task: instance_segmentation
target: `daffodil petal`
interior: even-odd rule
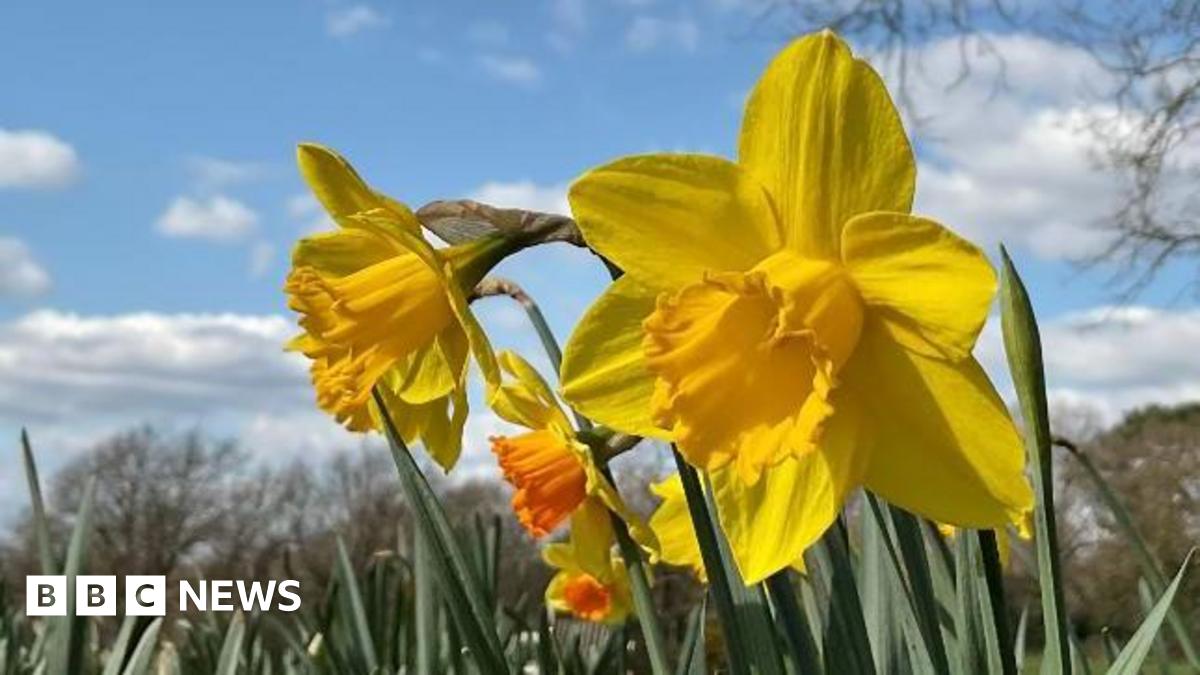
[[[1025,454],[1013,421],[980,365],[971,356],[957,363],[921,355],[897,343],[878,325],[866,326],[852,361],[853,367],[845,370],[840,390],[862,406],[872,433],[864,482],[867,488],[899,506],[942,523],[979,529],[1003,527],[1032,506],[1032,492],[1024,473]]]
[[[437,339],[413,355],[412,362],[405,373],[402,381],[395,383],[395,390],[399,397],[406,402],[414,404],[426,403],[449,394],[458,383],[465,354],[461,353],[448,355],[442,344],[451,344],[459,339],[465,342],[465,333],[457,326],[451,326],[442,332]]]
[[[514,377],[516,382],[505,382],[495,394],[490,403],[495,412],[507,421],[532,429],[554,429],[561,433],[570,435],[574,432],[569,420],[559,405],[553,391],[537,370],[516,352],[505,350],[496,355],[501,369]]]
[[[589,244],[629,274],[654,287],[671,288],[699,281],[706,271],[742,271],[750,268],[781,246],[781,238],[767,194],[759,184],[737,165],[719,157],[685,154],[654,154],[623,158],[587,172],[571,185],[569,197],[573,214]]]
[[[565,348],[561,374],[563,396],[575,409],[595,421],[626,433],[666,439],[668,434],[651,420],[651,398],[653,394],[655,378],[647,369],[643,352],[642,322],[655,309],[655,293],[628,275],[617,280],[592,305],[576,327]]]
[[[756,583],[786,567],[803,566],[801,559],[805,550],[819,539],[836,518],[847,496],[859,483],[864,468],[863,455],[858,451],[859,435],[870,420],[863,417],[855,403],[835,394],[835,412],[817,449],[798,458],[789,458],[763,471],[761,479],[752,486],[745,483],[732,467],[711,473],[713,492],[721,523],[744,581],[748,584]]]
[[[812,258],[837,259],[841,227],[853,216],[870,211],[910,211],[915,181],[915,161],[900,119],[881,79],[866,63],[853,57],[848,46],[832,33],[827,31],[798,39],[776,56],[764,73],[747,101],[739,143],[739,162],[764,184],[774,200],[787,244]]]
[[[968,357],[985,322],[997,285],[995,272],[984,254],[975,246],[932,220],[895,212],[876,212],[857,216],[849,221],[842,233],[842,258],[865,304],[873,310],[897,342],[924,354],[958,360]]]
[[[429,415],[421,432],[421,439],[426,451],[444,471],[449,472],[455,465],[461,453],[463,431],[468,414],[468,404],[466,390],[460,387],[451,391],[450,395],[425,405],[430,406]]]
[[[348,225],[343,219],[354,214],[375,209],[385,209],[400,217],[393,219],[394,223],[413,233],[418,232],[419,224],[406,206],[371,189],[347,161],[335,151],[319,144],[305,143],[297,147],[297,160],[301,174],[317,199],[331,216],[344,228]]]
[[[698,542],[679,474],[675,473],[663,481],[650,485],[650,491],[662,500],[651,516],[649,525],[658,540],[660,559],[669,564],[691,568],[701,581],[706,581],[706,572]]]
[[[384,261],[400,252],[394,247],[365,231],[344,229],[308,236],[298,241],[293,249],[292,256],[293,267],[312,267],[323,275],[331,277],[344,277],[371,265]]]

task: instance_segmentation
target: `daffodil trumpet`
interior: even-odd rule
[[[754,583],[791,564],[829,527],[852,491],[861,486],[912,512],[965,527],[994,528],[1014,520],[1033,505],[1020,439],[1001,398],[971,353],[998,285],[989,261],[976,247],[933,220],[910,214],[917,167],[899,116],[879,76],[838,38],[826,31],[796,40],[773,60],[747,100],[736,161],[699,154],[650,154],[623,158],[584,173],[569,188],[571,210],[589,246],[624,271],[582,318],[564,351],[562,394],[579,413],[621,432],[672,441],[690,464],[709,474],[719,518],[745,582]]]

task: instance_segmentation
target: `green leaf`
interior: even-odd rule
[[[67,608],[65,616],[52,617],[49,627],[51,634],[47,645],[48,655],[47,674],[52,675],[73,675],[82,671],[86,646],[87,618],[76,616],[75,577],[85,572],[96,486],[95,478],[91,478],[86,486],[68,548],[63,573],[67,579]]]
[[[915,516],[892,505],[889,510],[899,549],[909,584],[916,622],[934,672],[940,675],[948,675],[950,671],[949,661],[941,630],[940,607],[934,591],[933,579],[920,524]]]
[[[992,530],[985,530],[974,533],[978,540],[985,582],[986,601],[981,598],[981,603],[985,604],[990,613],[991,635],[995,645],[989,644],[989,657],[993,656],[999,659],[1000,672],[1004,675],[1016,675],[1017,671],[1004,594],[1003,577],[996,532]]]
[[[21,430],[22,455],[30,497],[33,523],[41,567],[43,575],[53,575],[59,572],[51,547],[49,529],[37,470],[27,430]]]
[[[393,458],[407,499],[432,555],[438,583],[455,625],[480,669],[488,674],[508,672],[505,656],[494,626],[494,616],[487,608],[487,601],[458,544],[453,530],[437,498],[393,424],[384,400],[375,391],[375,401],[381,412]]]
[[[875,671],[871,645],[862,611],[862,604],[855,580],[855,574],[850,555],[848,537],[843,521],[839,518],[823,537],[818,552],[823,552],[822,561],[830,576],[830,630],[826,637],[825,653],[830,660],[826,665],[831,672],[873,675]],[[835,658],[843,661],[834,669]]]
[[[1031,467],[1035,494],[1035,537],[1044,621],[1045,638],[1044,673],[1069,675],[1072,671],[1069,636],[1064,599],[1061,565],[1058,553],[1056,521],[1054,506],[1051,442],[1040,335],[1028,294],[1006,250],[1001,246],[1003,269],[1001,292],[1001,310],[1003,338],[1009,367],[1023,417],[1026,446]]]
[[[440,648],[440,637],[438,629],[440,604],[433,569],[434,564],[430,548],[425,542],[419,527],[413,532],[414,552],[414,566],[416,649],[416,672],[420,675],[434,675],[438,666],[438,655]]]
[[[122,622],[116,638],[110,648],[102,675],[120,675],[122,670],[133,634],[139,621],[137,616],[126,616]],[[4,672],[1,668],[0,672]]]
[[[236,675],[238,669],[245,632],[245,622],[244,615],[239,611],[233,617],[230,623],[223,642],[214,675]]]
[[[766,586],[770,600],[784,632],[785,638],[789,647],[792,660],[799,672],[817,675],[823,672],[819,652],[813,638],[813,634],[807,618],[800,607],[796,592],[791,580],[792,570],[784,569],[770,576],[766,581]]]
[[[142,634],[137,645],[129,657],[128,663],[123,671],[123,675],[144,675],[149,672],[157,644],[158,635],[164,620],[160,617],[151,622]]]
[[[703,675],[707,674],[705,646],[705,618],[707,602],[705,598],[701,598],[700,602],[693,608],[689,614],[687,629],[681,645],[680,655],[674,675]]]
[[[1029,616],[1029,612],[1028,607],[1024,607],[1020,615],[1014,639],[1014,660],[1019,671],[1023,668],[1024,664],[1027,640],[1026,642]]]
[[[349,628],[356,648],[356,653],[361,659],[363,665],[371,672],[378,667],[377,655],[357,578],[340,535],[337,539],[337,554],[335,571],[338,583],[337,592],[342,609],[349,623]]]

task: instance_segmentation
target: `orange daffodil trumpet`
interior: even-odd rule
[[[499,234],[436,251],[422,236],[418,220],[406,206],[371,189],[342,157],[322,146],[307,144],[298,147],[299,170],[339,229],[303,238],[295,247],[285,287],[290,307],[300,315],[299,323],[304,332],[287,345],[311,359],[311,374],[319,406],[353,432],[380,428],[380,413],[371,396],[377,386],[396,427],[407,442],[419,438],[433,458],[448,471],[458,459],[467,408],[465,381],[468,354],[473,351],[488,381],[498,381],[498,371],[487,339],[467,307],[465,296],[493,265],[522,245]]]
[[[623,158],[585,173],[570,188],[571,208],[588,244],[626,272],[591,307],[567,344],[562,371],[564,397],[582,413],[619,431],[673,441],[690,464],[709,472],[721,522],[746,583],[757,582],[796,561],[833,521],[850,491],[863,485],[893,503],[936,520],[974,528],[1001,527],[1032,507],[1020,440],[1002,401],[971,353],[997,287],[995,273],[980,250],[934,221],[909,214],[917,169],[902,123],[879,76],[831,32],[797,39],[772,61],[748,99],[736,161],[696,154],[654,154]]]
[[[593,460],[590,448],[578,440],[569,419],[558,403],[549,385],[528,362],[514,352],[504,351],[497,356],[500,367],[508,379],[490,395],[490,404],[499,417],[529,430],[519,435],[490,437],[492,448],[506,480],[515,488],[512,504],[519,521],[533,537],[543,537],[578,512],[586,504],[594,502],[611,511],[627,523],[635,540],[651,550],[656,547],[653,535],[637,516],[627,507]]]

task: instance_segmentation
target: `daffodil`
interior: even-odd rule
[[[608,513],[602,505],[594,501],[583,503],[572,520],[571,535],[567,542],[548,545],[543,551],[543,560],[557,571],[547,588],[545,596],[547,604],[556,610],[569,613],[584,620],[613,624],[622,623],[633,606],[628,576],[623,563],[613,552],[614,535]]]
[[[972,352],[997,286],[995,272],[979,249],[931,219],[910,215],[916,172],[914,158],[896,109],[878,75],[833,34],[825,31],[790,43],[769,65],[747,101],[736,161],[698,154],[653,154],[623,158],[585,173],[569,188],[571,208],[588,244],[625,272],[589,309],[566,347],[562,394],[580,412],[619,431],[673,441],[689,463],[710,473],[721,522],[745,581],[756,582],[794,562],[832,523],[850,491],[864,485],[894,504],[943,522],[979,528],[1000,526],[1031,506],[1032,494],[1024,474],[1024,455],[1013,421]]]
[[[341,156],[322,146],[307,144],[298,147],[299,169],[315,195],[339,228],[304,238],[295,247],[285,289],[303,332],[287,346],[311,358],[311,374],[319,406],[352,431],[379,429],[382,420],[371,393],[377,385],[395,425],[407,442],[419,438],[434,459],[448,471],[458,458],[467,410],[465,379],[469,351],[474,353],[488,381],[499,381],[489,342],[468,309],[465,294],[500,260],[519,245],[498,235],[436,251],[422,236],[418,220],[405,205],[371,189]]]
[[[558,403],[551,388],[531,364],[514,352],[504,351],[498,355],[498,364],[508,380],[489,394],[490,404],[500,417],[530,430],[516,436],[493,436],[490,441],[506,480],[516,489],[511,503],[518,519],[532,536],[541,538],[594,502],[620,516],[629,526],[634,539],[651,550],[655,547],[653,535],[637,516],[628,508],[593,460],[589,447],[579,441],[569,419]]]

